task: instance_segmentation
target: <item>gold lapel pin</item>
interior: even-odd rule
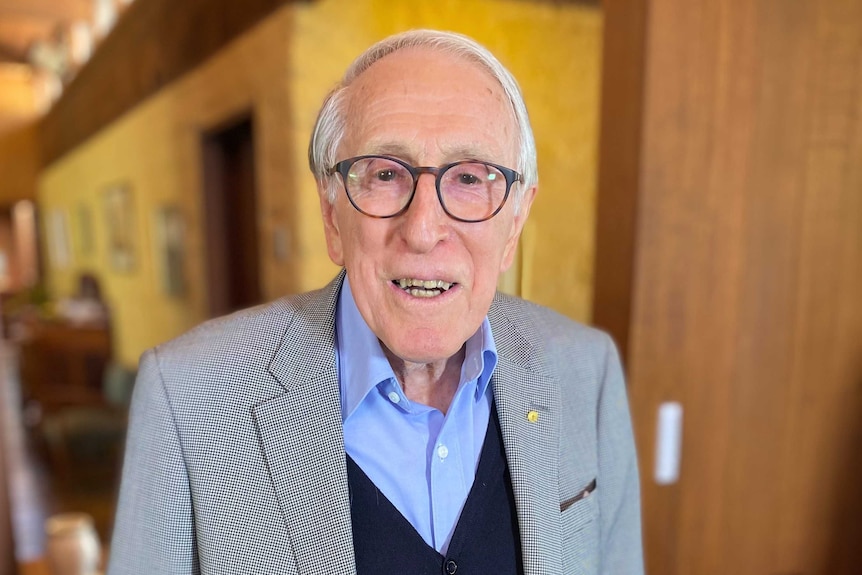
[[[533,423],[537,422],[539,418],[539,414],[538,412],[534,410],[530,410],[527,414],[527,418],[529,422]]]

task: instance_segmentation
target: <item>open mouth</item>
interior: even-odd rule
[[[415,297],[431,298],[439,296],[450,289],[457,284],[438,280],[427,280],[407,278],[392,280],[392,283],[411,295]]]

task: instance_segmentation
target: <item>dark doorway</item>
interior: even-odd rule
[[[249,115],[224,127],[204,135],[203,142],[204,182],[204,212],[206,220],[206,249],[209,310],[211,316],[221,315],[262,302],[260,275],[253,121]]]

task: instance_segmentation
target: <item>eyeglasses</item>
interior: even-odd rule
[[[456,162],[437,167],[416,167],[393,157],[370,155],[364,155],[339,161],[329,170],[329,174],[340,173],[349,201],[360,212],[373,218],[390,218],[405,213],[414,197],[420,175],[427,173],[434,175],[438,198],[446,214],[456,220],[464,222],[480,222],[490,219],[501,210],[506,201],[513,183],[523,181],[522,176],[513,170],[494,164],[469,160]]]

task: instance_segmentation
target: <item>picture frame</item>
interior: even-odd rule
[[[110,266],[114,271],[127,273],[134,270],[136,263],[136,230],[133,200],[131,187],[127,184],[116,184],[106,189],[103,194],[104,210],[106,221],[108,256]]]
[[[46,228],[49,260],[52,266],[56,269],[64,269],[70,266],[72,262],[72,255],[70,245],[70,230],[68,214],[64,209],[57,208],[49,211],[46,218]]]
[[[92,212],[90,206],[80,202],[76,207],[75,216],[75,220],[77,231],[75,235],[77,251],[82,258],[88,257],[94,254],[95,250],[95,243],[93,233],[93,223]]]
[[[153,217],[155,246],[161,289],[166,295],[180,298],[186,295],[187,283],[185,268],[186,260],[185,229],[185,220],[181,211],[177,206],[168,205],[159,207],[155,212]]]

